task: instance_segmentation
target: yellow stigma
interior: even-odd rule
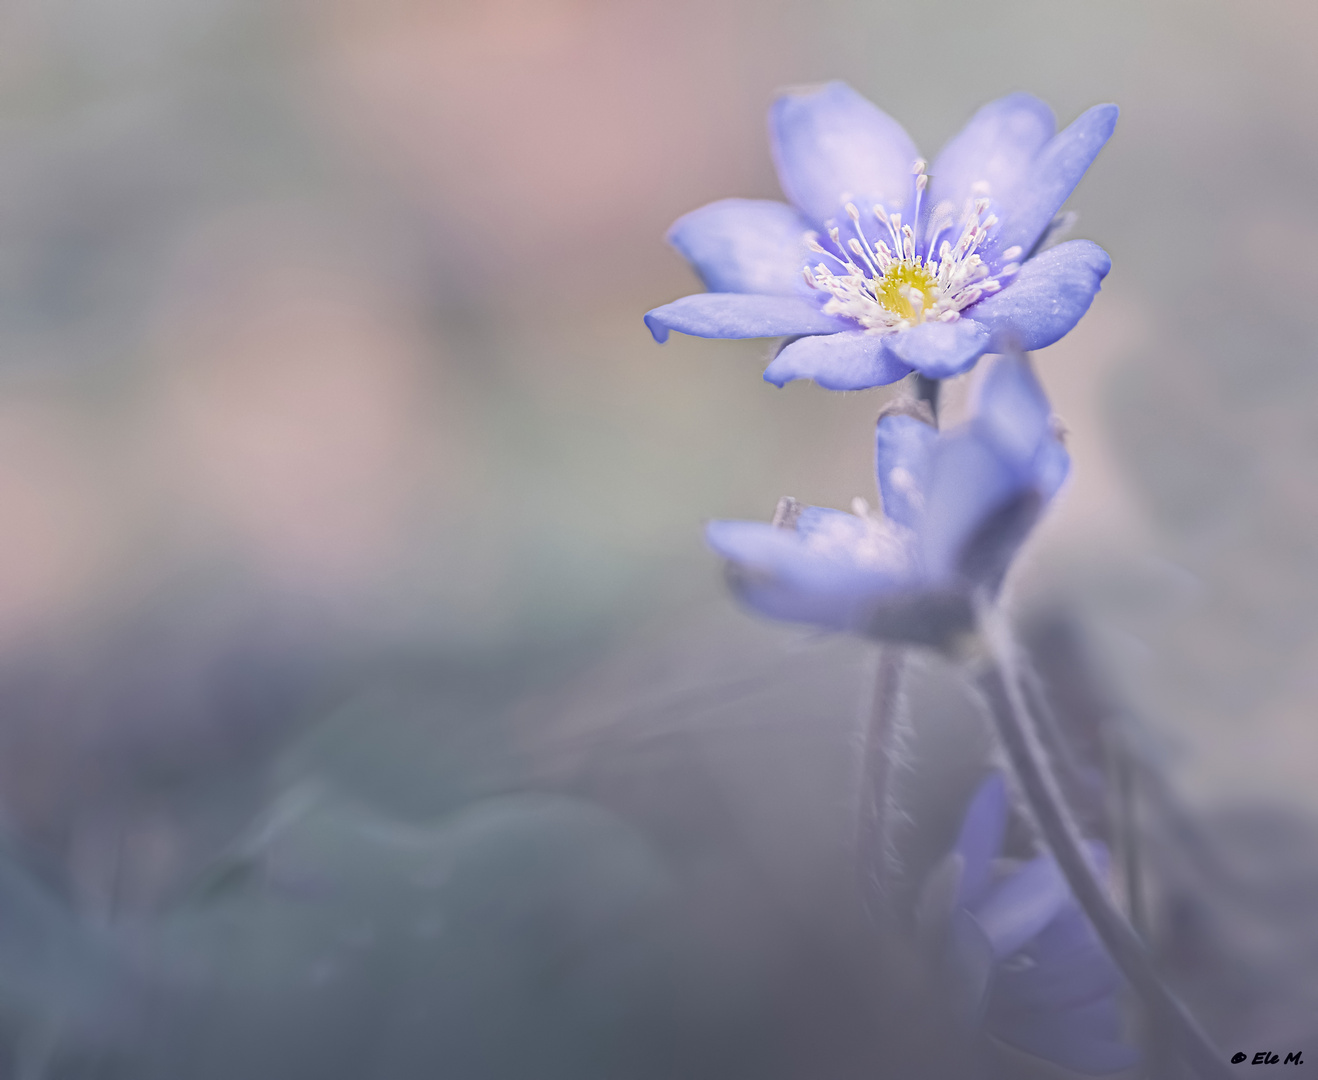
[[[904,260],[890,265],[883,275],[875,280],[873,285],[875,298],[884,308],[903,319],[920,323],[936,299],[937,289],[934,277],[921,262]],[[911,300],[916,297],[921,300],[918,310]]]

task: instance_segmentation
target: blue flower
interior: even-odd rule
[[[931,877],[925,892],[924,929],[935,931],[947,972],[956,990],[961,1019],[1000,1043],[1084,1075],[1104,1075],[1127,1069],[1139,1060],[1136,1051],[1124,1040],[1118,994],[1126,983],[1075,900],[1055,862],[1048,854],[1023,862],[999,859],[1008,817],[1007,798],[1002,774],[994,773],[980,786],[967,811],[955,847]],[[1102,843],[1089,843],[1089,857],[1101,875],[1106,873],[1107,853]]]
[[[1000,357],[984,380],[977,414],[964,426],[942,434],[917,416],[895,410],[881,417],[876,430],[876,463],[883,516],[858,499],[851,513],[782,501],[774,523],[714,520],[705,530],[710,546],[729,561],[730,581],[745,604],[770,617],[882,637],[943,645],[971,626],[976,599],[995,594],[1014,553],[1069,471],[1069,458],[1054,431],[1050,408],[1026,358],[1015,355]]]
[[[781,184],[791,203],[727,198],[679,218],[667,238],[695,268],[709,291],[653,309],[644,318],[658,342],[673,330],[707,338],[789,337],[763,376],[776,385],[808,377],[827,389],[859,389],[891,383],[915,369],[934,379],[967,371],[979,356],[1010,341],[1027,350],[1042,348],[1063,337],[1085,313],[1111,265],[1108,256],[1094,243],[1078,239],[1039,251],[1055,216],[1113,130],[1118,108],[1095,105],[1059,134],[1048,105],[1029,95],[1017,93],[984,106],[938,156],[929,174],[908,135],[897,122],[840,81],[810,92],[787,94],[770,109],[771,142]]]

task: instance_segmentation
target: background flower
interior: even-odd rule
[[[1123,1037],[1118,995],[1125,982],[1071,894],[1059,869],[1049,854],[1021,863],[1000,861],[1009,810],[1003,776],[995,772],[981,784],[967,809],[954,849],[930,880],[925,918],[943,922],[943,950],[963,1018],[1012,1048],[1084,1074],[1111,1074],[1131,1067],[1140,1057]],[[1107,848],[1096,842],[1089,845],[1089,854],[1101,874],[1106,873]],[[950,911],[936,911],[940,897],[950,897]]]
[[[645,320],[660,343],[674,330],[705,337],[793,337],[764,372],[771,383],[809,377],[829,389],[857,389],[890,383],[914,369],[936,379],[968,369],[981,354],[1010,340],[1027,349],[1040,349],[1063,337],[1087,311],[1111,265],[1106,253],[1089,241],[1072,241],[1041,251],[1055,216],[1113,130],[1118,110],[1112,105],[1095,106],[1057,135],[1052,110],[1031,95],[1016,93],[984,106],[938,156],[929,175],[912,141],[896,121],[840,81],[813,91],[782,96],[770,111],[770,135],[780,182],[792,205],[760,200],[726,199],[686,214],[669,231],[669,240],[697,270],[709,291],[649,311]]]

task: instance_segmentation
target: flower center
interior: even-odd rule
[[[872,281],[870,288],[879,304],[902,319],[914,322],[922,321],[923,310],[934,306],[938,296],[938,285],[934,274],[918,260],[908,261],[904,259],[890,264],[880,277]]]
[[[1002,253],[1003,266],[994,275],[980,254],[999,219],[989,212],[989,200],[981,194],[969,200],[961,217],[959,239],[950,241],[955,216],[949,204],[936,205],[921,228],[921,202],[929,180],[923,160],[914,163],[914,225],[904,224],[900,213],[888,213],[882,205],[872,207],[879,234],[872,240],[861,226],[861,214],[853,202],[844,205],[854,234],[845,240],[837,226],[828,229],[833,251],[824,247],[814,233],[805,238],[809,249],[830,261],[803,269],[807,285],[830,294],[823,311],[850,317],[867,329],[886,334],[928,321],[956,321],[962,310],[1003,287],[1004,280],[1018,272],[1021,249],[1016,246]]]
[[[905,568],[909,561],[909,535],[905,530],[884,518],[860,497],[852,500],[851,514],[830,512],[813,521],[804,536],[807,548],[816,553],[837,561],[869,570],[896,571]]]

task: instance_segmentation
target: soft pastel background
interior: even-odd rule
[[[507,0],[6,0],[0,7],[0,790],[6,830],[93,921],[157,912],[307,776],[409,822],[454,813],[478,795],[527,791],[560,742],[611,727],[641,693],[766,664],[796,639],[731,615],[699,524],[711,516],[767,517],[780,493],[836,506],[870,490],[870,424],[889,391],[841,395],[760,381],[766,342],[650,341],[640,314],[697,286],[661,236],[678,214],[723,195],[777,196],[763,117],[780,87],[842,77],[900,119],[930,156],[984,100],[1024,88],[1051,102],[1063,124],[1101,100],[1121,105],[1120,126],[1069,204],[1115,265],[1088,318],[1036,362],[1070,434],[1075,478],[1014,582],[1014,604],[1064,603],[1079,611],[1111,685],[1146,720],[1177,787],[1197,806],[1261,796],[1318,811],[1318,411],[1318,327],[1307,257],[1318,248],[1318,8],[1304,0],[1118,0],[1072,3]],[[731,782],[754,792],[762,738],[745,723],[728,740]]]

